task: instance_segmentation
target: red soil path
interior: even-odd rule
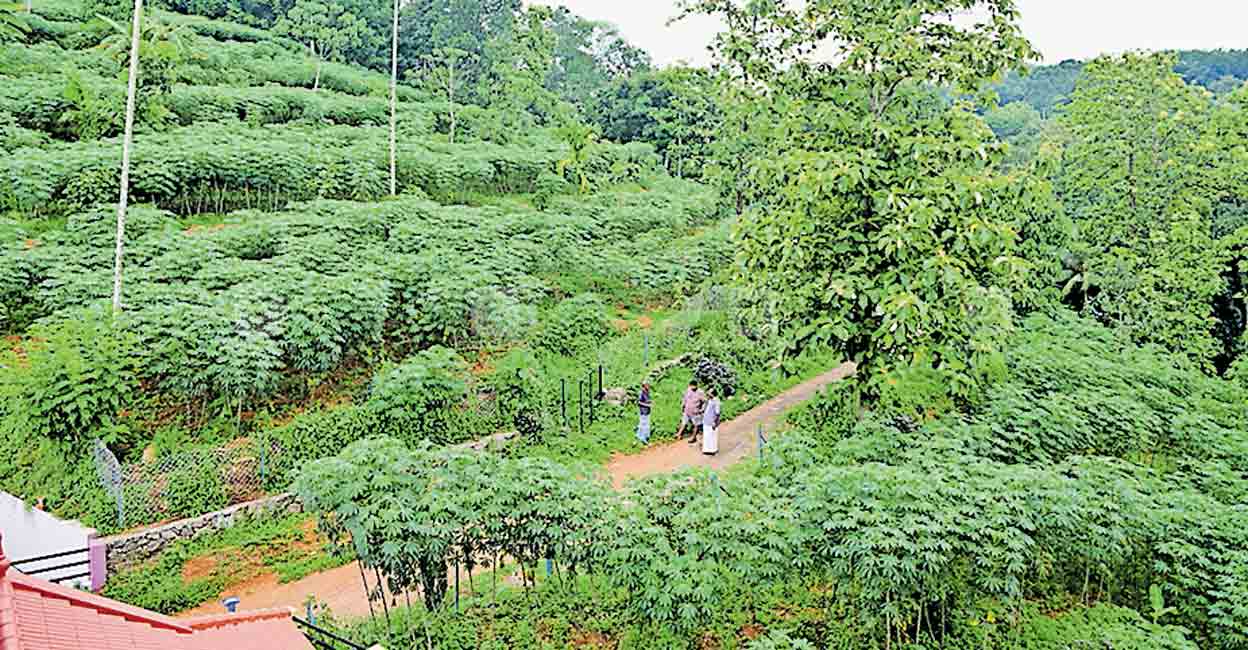
[[[605,468],[615,487],[620,488],[630,479],[671,472],[690,467],[706,467],[721,471],[757,451],[757,428],[761,424],[767,432],[775,430],[782,415],[788,410],[809,400],[822,389],[853,374],[856,368],[853,363],[846,364],[798,385],[721,425],[719,453],[713,456],[702,455],[700,446],[681,441],[653,445],[635,454],[616,454]],[[278,584],[274,574],[262,575],[246,583],[230,587],[228,595],[240,597],[240,609],[250,610],[277,607],[293,607],[301,611],[307,598],[312,595],[339,617],[348,619],[368,616],[370,612],[357,563],[308,576],[292,583]],[[223,609],[219,603],[211,601],[178,616],[196,616],[221,613]],[[375,587],[375,576],[369,575],[369,585]]]

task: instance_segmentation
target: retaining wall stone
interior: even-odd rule
[[[294,494],[284,493],[273,496],[235,505],[222,510],[137,531],[111,536],[100,540],[107,548],[107,567],[109,572],[136,565],[154,557],[166,547],[178,540],[191,539],[200,535],[229,528],[242,519],[260,516],[272,516],[279,517],[302,511],[302,504]]]

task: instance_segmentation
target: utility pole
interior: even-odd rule
[[[135,0],[133,13],[126,110],[123,143],[120,191],[117,213],[114,272],[114,280],[112,308],[114,316],[121,311],[121,299],[125,226],[129,189],[130,161],[133,138],[134,117],[136,109],[137,79],[139,72],[139,57],[142,16],[142,0]]]

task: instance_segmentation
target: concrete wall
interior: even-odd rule
[[[199,535],[229,528],[242,518],[261,516],[281,516],[302,511],[302,505],[294,494],[282,494],[232,506],[223,510],[154,527],[104,538],[99,541],[107,547],[107,567],[110,572],[123,567],[133,566],[153,557],[175,541],[194,538]]]
[[[87,548],[96,531],[73,521],[62,521],[50,514],[30,507],[19,498],[0,491],[0,531],[3,535],[4,554],[10,561],[14,561],[67,551]],[[88,552],[84,552],[40,562],[18,565],[18,569],[28,574],[38,569],[88,560]],[[49,580],[86,572],[90,569],[86,563],[55,571],[36,574],[38,578]],[[92,585],[89,577],[60,583],[66,586],[88,588]]]

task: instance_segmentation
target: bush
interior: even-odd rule
[[[695,364],[693,374],[694,378],[700,385],[714,388],[720,397],[732,396],[736,391],[739,382],[737,374],[732,368],[725,363],[702,356]]]
[[[978,629],[967,629],[964,634],[975,647],[1005,647],[1012,644],[1031,650],[1066,650],[1070,648],[1112,648],[1116,650],[1197,650],[1198,646],[1188,638],[1182,628],[1160,625],[1146,621],[1139,613],[1133,610],[1100,603],[1090,608],[1080,607],[1055,615],[1049,615],[1031,610],[1018,631],[1005,625],[983,625]]]
[[[569,356],[582,349],[599,343],[608,333],[606,307],[600,298],[592,294],[583,294],[563,301],[542,316],[534,343],[536,347],[561,355]]]
[[[434,417],[463,401],[467,386],[464,377],[466,366],[455,352],[446,348],[435,347],[421,352],[399,364],[385,368],[376,375],[369,389],[368,405],[379,413],[386,414],[402,413],[414,415],[422,419]]]
[[[211,462],[180,469],[170,474],[165,488],[167,513],[172,517],[181,518],[196,516],[221,509],[228,505],[228,498],[223,487],[223,481],[218,467]]]
[[[12,410],[10,417],[24,418],[27,427],[33,432],[52,438],[78,439],[112,423],[137,389],[135,339],[114,326],[110,313],[99,308],[79,311],[75,318],[33,328],[19,346],[6,351],[0,363],[0,395],[20,406]]]

